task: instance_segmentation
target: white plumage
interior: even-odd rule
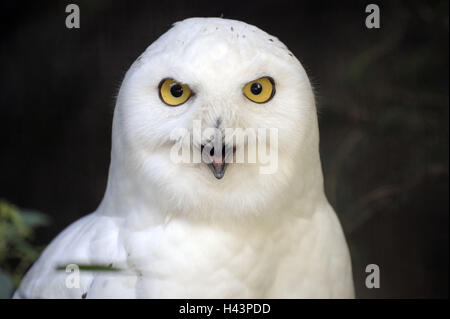
[[[323,180],[318,148],[319,136],[314,96],[306,73],[298,61],[278,39],[253,26],[238,21],[216,18],[193,18],[179,22],[150,46],[129,69],[122,84],[114,113],[111,160],[107,188],[103,201],[95,212],[77,221],[61,233],[47,248],[25,277],[14,297],[45,298],[233,298],[353,298],[353,285],[350,256],[339,221],[324,195]],[[193,121],[197,120],[207,127],[216,127],[218,118],[222,127],[278,127],[278,170],[273,174],[259,174],[259,164],[229,164],[225,176],[218,181],[204,163],[176,164],[169,159],[171,131],[179,126],[191,130]],[[160,100],[158,85],[163,78],[172,78],[188,85],[196,95],[178,107],[169,107]],[[124,271],[116,273],[81,272],[80,288],[66,288],[67,272],[54,270],[57,266],[71,263],[112,265]],[[264,104],[254,103],[242,95],[242,88],[247,82],[269,75],[275,80],[276,92],[272,100]]]

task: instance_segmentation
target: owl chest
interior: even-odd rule
[[[277,256],[281,254],[283,249],[277,248],[269,241],[253,233],[242,234],[214,228],[197,226],[191,227],[180,224],[144,232],[135,232],[128,237],[125,245],[128,256],[128,266],[137,276],[136,291],[140,297],[171,298],[243,298],[260,297],[268,290],[274,279],[279,260]]]

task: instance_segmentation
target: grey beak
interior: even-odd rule
[[[217,179],[221,179],[224,175],[226,169],[227,163],[223,162],[221,163],[217,163],[213,162],[209,164],[208,165],[214,175]]]
[[[202,157],[209,167],[214,175],[218,179],[222,179],[224,175],[227,166],[226,159],[233,155],[234,151],[234,147],[232,150],[227,150],[224,144],[215,148],[213,145],[202,145],[201,147]]]

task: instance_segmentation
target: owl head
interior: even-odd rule
[[[243,216],[257,216],[265,212],[276,214],[285,205],[322,192],[322,177],[318,149],[318,129],[314,97],[308,77],[299,61],[279,40],[254,26],[238,21],[219,18],[192,18],[177,23],[144,51],[129,69],[120,89],[114,114],[110,173],[106,198],[116,198],[121,204],[171,214],[202,216],[221,216],[227,218]],[[231,133],[237,130],[243,134],[239,139]],[[183,161],[173,159],[184,151]],[[264,145],[266,156],[257,156]],[[261,139],[264,130],[266,139]]]

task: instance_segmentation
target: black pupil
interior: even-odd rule
[[[178,84],[175,84],[171,86],[170,91],[173,96],[177,98],[183,95],[183,90],[182,86]]]
[[[256,82],[251,85],[251,92],[255,95],[257,95],[261,93],[262,91],[262,87],[260,83]]]

